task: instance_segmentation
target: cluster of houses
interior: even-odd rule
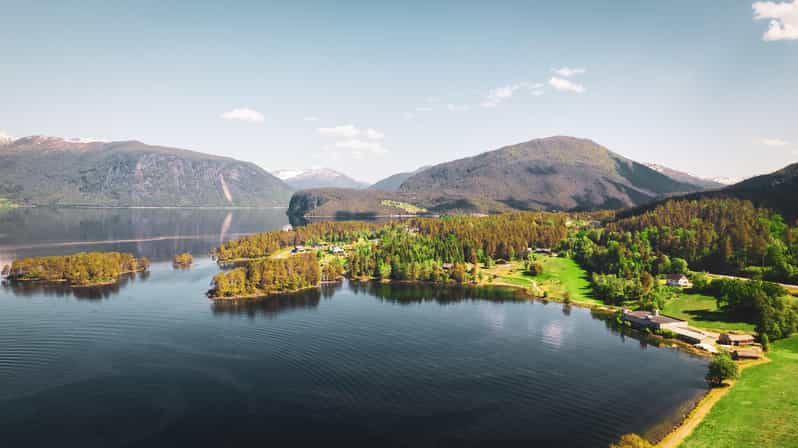
[[[327,248],[327,250],[329,253],[337,255],[344,254],[346,250],[341,247],[336,245],[332,245]],[[306,247],[302,245],[296,245],[290,252],[294,254],[303,253],[307,251]],[[324,247],[323,245],[319,244],[314,244],[312,249],[320,249]]]
[[[708,331],[689,327],[688,322],[668,316],[661,315],[658,310],[650,311],[641,310],[635,311],[624,309],[622,315],[623,320],[628,321],[635,328],[661,331],[666,330],[674,334],[680,339],[706,351],[713,353],[717,352],[716,344],[731,352],[734,359],[758,359],[762,357],[762,353],[753,336],[746,334],[723,333],[719,335]]]

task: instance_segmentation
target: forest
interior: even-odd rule
[[[283,258],[268,258],[249,261],[244,267],[240,267],[218,273],[213,278],[213,286],[208,295],[213,298],[228,298],[265,296],[271,294],[292,292],[319,285],[321,280],[321,271],[318,259],[314,254],[305,253],[299,255]]]
[[[304,244],[310,244],[322,240],[333,243],[355,240],[361,237],[368,237],[383,225],[377,222],[359,221],[323,221],[285,231],[281,230],[258,233],[229,241],[216,248],[212,254],[219,262],[225,262],[266,257],[279,249]]]
[[[150,263],[145,257],[137,258],[128,253],[110,252],[84,252],[64,256],[50,256],[25,258],[13,261],[11,265],[4,268],[4,273],[10,279],[18,281],[31,281],[64,282],[74,286],[85,286],[117,282],[123,274],[148,270]]]
[[[324,221],[293,230],[260,233],[226,243],[213,252],[219,261],[248,260],[246,266],[220,275],[215,281],[215,296],[232,296],[291,291],[318,284],[319,280],[334,281],[345,273],[349,278],[467,284],[481,283],[486,276],[482,270],[507,261],[526,260],[530,248],[552,249],[562,256],[571,257],[588,273],[594,297],[612,305],[633,305],[645,309],[660,309],[680,291],[665,285],[663,278],[670,274],[686,274],[694,280],[696,292],[704,292],[718,298],[718,307],[756,324],[761,333],[775,340],[796,331],[798,310],[771,281],[798,281],[798,232],[777,214],[755,207],[748,201],[724,198],[709,198],[698,200],[671,200],[633,216],[614,215],[606,212],[580,215],[538,212],[517,212],[486,216],[447,216],[439,218],[418,218],[380,223]],[[324,242],[347,245],[346,254],[326,257],[323,251],[280,259],[267,258],[276,251],[299,244],[308,245]],[[751,277],[754,281],[707,281],[701,271]],[[524,265],[531,276],[539,275],[541,264],[530,258]]]
[[[644,308],[661,308],[665,301],[672,297],[675,291],[654,280],[669,274],[687,274],[693,277],[696,291],[719,297],[719,307],[756,323],[761,332],[775,339],[796,331],[797,312],[786,297],[786,292],[767,281],[793,282],[797,280],[798,248],[795,228],[786,224],[780,215],[755,207],[748,201],[723,198],[695,200],[670,200],[642,214],[610,220],[604,228],[575,231],[559,244],[558,250],[574,259],[591,274],[594,296],[615,305],[635,300]],[[703,271],[752,277],[756,281],[730,280],[709,282],[695,272]],[[725,286],[724,293],[714,289]]]

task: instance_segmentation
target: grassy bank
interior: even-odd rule
[[[602,301],[594,298],[591,293],[591,289],[587,274],[576,262],[569,258],[549,257],[541,257],[544,269],[542,275],[532,276],[525,272],[523,262],[514,262],[492,268],[487,272],[497,275],[497,283],[504,283],[516,286],[531,287],[536,286],[546,292],[549,297],[561,300],[567,297],[573,302],[588,305],[603,305]]]
[[[710,296],[699,294],[682,293],[678,297],[668,301],[662,311],[666,315],[689,321],[690,325],[697,328],[722,331],[740,331],[750,333],[755,333],[755,324],[747,322],[742,322],[734,318],[724,311],[717,308],[717,303],[715,298]]]
[[[720,399],[690,437],[680,447],[687,448],[755,447],[760,448],[775,447],[783,448],[798,447],[798,433],[795,428],[798,417],[798,334],[791,337],[774,343],[772,352],[768,354],[772,362],[746,368],[732,390]]]

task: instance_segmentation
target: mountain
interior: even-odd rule
[[[360,215],[384,215],[387,207],[395,214],[412,206],[424,209],[430,213],[492,213],[516,209],[525,210],[576,210],[616,209],[648,203],[664,197],[703,190],[717,185],[673,170],[657,170],[623,157],[590,140],[560,136],[533,140],[466,158],[429,167],[407,177],[394,192],[371,187],[369,194],[340,190],[330,191],[318,190],[297,192],[292,198],[289,213],[307,216],[343,216],[354,210]]]
[[[717,181],[713,179],[712,180],[700,178],[695,176],[660,165],[651,163],[646,163],[645,165],[654,170],[671,178],[680,182],[702,187],[704,189],[718,189],[723,187],[726,183]]]
[[[369,187],[371,189],[390,192],[398,191],[402,183],[412,176],[430,167],[428,165],[411,172],[398,173],[383,179],[375,183]]]
[[[299,190],[305,189],[326,188],[348,188],[357,189],[366,188],[368,184],[355,180],[344,174],[330,169],[322,168],[313,168],[315,169],[295,170],[279,170],[272,173],[292,187]]]
[[[693,200],[699,200],[707,198],[733,198],[751,201],[755,206],[767,208],[779,213],[789,222],[793,222],[798,219],[798,202],[794,199],[798,197],[798,163],[794,163],[775,172],[750,178],[721,189],[708,190],[665,199],[640,206],[624,210],[617,215],[621,217],[634,216],[652,210],[662,203],[672,199]]]
[[[791,222],[798,219],[798,163],[794,163],[773,173],[757,176],[727,187],[721,190],[721,194],[752,201],[757,206],[769,208],[780,213]]]
[[[415,193],[433,191],[446,195],[459,195],[502,203],[517,209],[542,210],[584,210],[621,208],[645,203],[667,195],[697,191],[705,188],[697,182],[676,179],[619,155],[590,140],[571,137],[558,136],[534,140],[505,147],[475,156],[433,166],[408,178],[398,190],[404,193]]]
[[[136,141],[106,142],[82,142],[50,137],[35,136],[17,139],[0,145],[0,197],[27,205],[94,206],[232,206],[255,207],[285,206],[292,192],[290,187],[255,164],[218,156],[173,148],[149,145]]]
[[[726,186],[735,184],[745,180],[744,178],[736,177],[715,177],[710,179],[710,181]]]

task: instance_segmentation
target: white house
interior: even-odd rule
[[[677,287],[689,287],[689,281],[685,275],[681,274],[669,274],[666,281],[668,286]]]

